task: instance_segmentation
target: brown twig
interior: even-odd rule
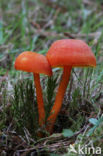
[[[34,146],[35,147],[29,148],[28,148],[21,150],[17,150],[18,153],[26,152],[30,152],[35,151],[36,153],[36,150],[40,152],[44,151],[46,149],[50,151],[51,152],[52,152],[58,149],[58,150],[62,148],[66,149],[69,145],[75,141],[76,136],[83,132],[84,132],[84,131],[87,127],[88,126],[84,126],[81,130],[77,132],[71,137],[66,137],[66,138],[61,134],[56,134],[49,137],[43,138],[45,139],[39,139],[41,140],[37,142]]]
[[[86,36],[90,37],[88,38],[94,38],[98,36],[98,38],[101,34],[101,32],[92,33],[88,34],[89,35],[85,34],[79,34],[81,33],[75,34],[70,34],[69,32],[63,33],[59,33],[59,34],[55,32],[48,32],[41,29],[40,29],[36,31],[36,34],[39,34],[40,36],[49,37],[47,36],[58,37],[63,37],[76,38],[86,38]]]

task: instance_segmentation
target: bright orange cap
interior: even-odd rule
[[[78,66],[82,67],[89,66],[95,67],[96,65],[96,60],[94,55],[90,48],[85,42],[81,40],[71,39],[64,39],[62,40],[58,40],[53,43],[50,48],[47,54],[47,58],[50,63],[52,67],[61,66],[61,67],[64,66],[70,66],[74,67]]]
[[[48,61],[45,56],[42,55],[34,52],[27,51],[22,53],[16,58],[15,64],[15,68],[16,70],[20,70],[28,72],[39,73],[45,74],[49,76],[53,75],[52,74],[52,71],[49,63],[48,62]]]

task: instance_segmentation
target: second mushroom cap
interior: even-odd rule
[[[58,40],[53,43],[50,48],[47,54],[47,57],[52,67],[61,66],[61,67],[64,66],[70,66],[74,67],[79,66],[83,67],[84,66],[96,66],[96,61],[95,57],[90,48],[85,42],[81,40],[71,39],[61,39],[63,40]]]

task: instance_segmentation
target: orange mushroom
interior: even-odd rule
[[[94,55],[89,47],[85,42],[81,40],[71,39],[64,39],[62,40],[58,40],[53,43],[50,48],[46,56],[47,56],[47,58],[52,67],[63,67],[64,69],[62,77],[58,90],[56,97],[55,102],[51,110],[50,115],[47,120],[48,122],[48,124],[46,128],[49,133],[53,133],[52,132],[54,125],[56,119],[59,112],[61,108],[64,95],[65,91],[66,91],[67,85],[69,80],[72,67],[89,67],[87,66],[95,67],[96,65],[96,60]]]
[[[45,112],[43,100],[42,89],[41,90],[40,80],[39,73],[45,74],[49,76],[53,75],[52,74],[52,71],[49,63],[48,62],[48,61],[45,56],[42,55],[34,52],[27,51],[22,53],[16,58],[15,64],[15,68],[16,70],[20,70],[28,72],[33,72],[34,80],[36,89],[37,99],[38,105],[39,121],[39,125],[42,126],[45,122]]]

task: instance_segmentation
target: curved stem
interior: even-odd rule
[[[64,95],[65,91],[66,91],[67,85],[69,81],[71,71],[72,67],[64,67],[64,69],[62,77],[58,90],[56,97],[55,102],[51,110],[50,115],[47,120],[48,124],[46,128],[46,129],[49,133],[53,133],[52,132],[54,125],[55,122],[58,115],[58,113],[59,113],[61,108]]]
[[[36,89],[36,93],[38,106],[39,120],[39,125],[42,126],[44,125],[45,121],[45,111],[44,107],[43,98],[42,89],[40,83],[40,78],[39,74],[35,73],[33,73],[34,77],[34,80]]]

